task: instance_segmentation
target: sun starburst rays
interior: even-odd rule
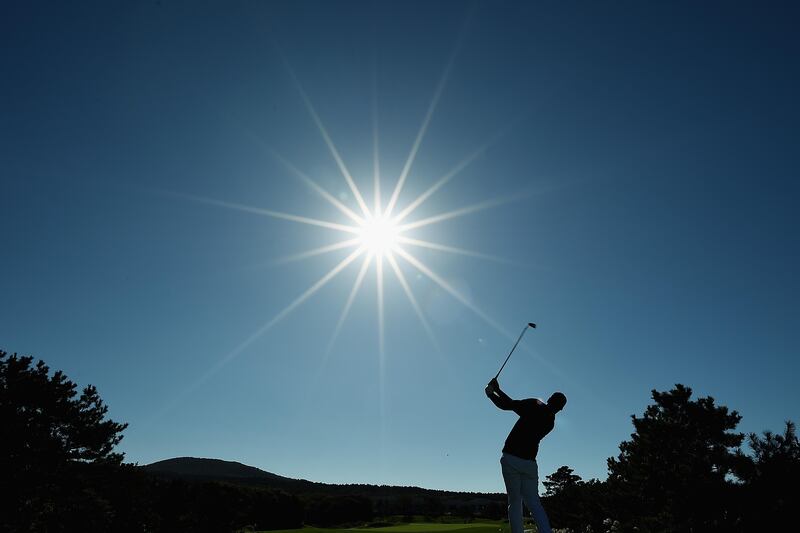
[[[381,209],[379,193],[375,191],[375,209],[366,208],[365,217],[358,217],[358,223],[349,225],[232,203],[199,198],[193,199],[214,205],[344,232],[354,237],[285,257],[278,262],[298,261],[352,247],[358,247],[287,306],[259,330],[259,335],[284,318],[362,255],[363,261],[343,307],[325,352],[326,358],[340,334],[370,267],[374,262],[377,303],[377,324],[379,363],[383,368],[385,355],[385,316],[386,262],[406,297],[411,307],[434,347],[439,351],[438,342],[421,306],[397,261],[396,255],[424,275],[499,332],[506,333],[492,318],[417,258],[407,247],[419,247],[431,250],[503,262],[501,258],[465,249],[415,238],[408,235],[411,230],[469,214],[510,201],[509,199],[494,199],[401,225],[399,219],[408,217],[422,202],[417,199],[398,216],[387,216],[387,209]],[[375,162],[375,188],[379,187],[378,166]],[[320,195],[333,205],[335,199],[328,194]]]
[[[259,337],[305,302],[359,258],[363,260],[339,316],[325,351],[325,360],[339,336],[372,265],[375,271],[379,368],[383,380],[385,349],[386,272],[390,271],[405,295],[413,311],[438,353],[437,340],[411,284],[398,263],[399,258],[437,285],[491,326],[501,332],[507,334],[493,319],[415,256],[409,248],[423,248],[427,250],[504,262],[501,258],[445,244],[431,242],[414,236],[414,230],[478,212],[519,198],[495,198],[416,220],[412,217],[420,206],[479,158],[500,135],[494,136],[467,155],[413,200],[404,205],[399,205],[401,192],[411,174],[411,170],[448,81],[456,57],[461,47],[466,27],[466,22],[439,79],[409,153],[386,202],[382,201],[378,111],[377,77],[373,71],[371,108],[372,122],[372,208],[364,198],[368,197],[358,186],[316,109],[285,57],[284,64],[305,108],[348,187],[357,206],[356,211],[325,189],[316,181],[272,148],[267,146],[269,154],[297,178],[348,219],[345,223],[197,196],[177,195],[184,198],[215,206],[344,233],[347,238],[275,260],[273,264],[300,261],[352,248],[356,248],[269,320],[219,362],[223,365],[236,356]]]
[[[387,259],[394,272],[408,299],[435,348],[439,351],[439,346],[435,336],[427,320],[402,271],[394,258],[393,254],[387,254]]]
[[[287,62],[287,68],[309,114],[312,118],[318,130],[324,141],[355,198],[364,215],[368,215],[370,211],[351,175],[314,107],[302,86]]]
[[[498,331],[505,332],[494,320],[428,267],[410,251],[408,247],[417,247],[435,251],[503,262],[501,258],[449,245],[431,242],[411,236],[413,230],[493,207],[516,198],[493,199],[414,221],[401,223],[411,216],[419,205],[472,161],[482,148],[460,163],[450,172],[393,216],[388,215],[388,205],[381,205],[377,122],[374,123],[373,140],[374,144],[373,181],[374,206],[371,210],[363,201],[364,196],[347,172],[335,146],[317,116],[318,125],[347,182],[351,184],[364,216],[358,215],[295,166],[276,153],[272,154],[293,174],[311,187],[321,197],[348,217],[353,223],[347,224],[331,220],[325,220],[242,204],[194,196],[181,195],[186,198],[211,205],[341,232],[349,236],[345,239],[277,259],[273,263],[284,263],[300,261],[350,248],[356,248],[254,333],[244,344],[248,345],[310,298],[357,259],[363,257],[359,271],[345,302],[325,352],[326,358],[338,338],[371,266],[375,264],[378,348],[382,366],[385,355],[385,310],[386,272],[391,271],[423,329],[438,352],[438,342],[412,287],[399,265],[396,256],[402,259],[453,297]],[[233,351],[234,356],[242,350],[238,348]]]
[[[341,313],[325,352],[326,357],[330,352],[348,315],[357,294],[363,282],[373,257],[371,254],[366,254],[361,267]]]
[[[364,200],[365,196],[355,183],[324,125],[305,94],[297,84],[306,106],[363,214],[358,215],[315,181],[278,153],[271,150],[271,155],[322,198],[350,219],[351,223],[320,219],[236,203],[195,196],[181,195],[186,198],[211,205],[341,232],[349,236],[345,239],[278,259],[272,263],[284,263],[300,261],[350,248],[356,248],[246,340],[245,346],[283,319],[323,287],[358,258],[363,256],[363,261],[343,307],[325,352],[326,358],[339,336],[371,265],[375,264],[378,348],[381,367],[385,356],[385,318],[386,262],[415,314],[438,353],[439,349],[436,338],[421,306],[396,259],[400,258],[424,275],[498,331],[506,333],[494,320],[413,255],[407,247],[417,247],[435,251],[503,262],[501,258],[453,246],[423,240],[412,236],[413,230],[494,207],[518,199],[518,197],[496,198],[406,223],[420,205],[465,168],[484,151],[488,143],[478,148],[395,215],[390,215],[424,133],[439,95],[435,96],[400,179],[388,203],[382,206],[380,191],[380,168],[378,142],[377,110],[373,106],[373,189],[374,205],[371,209]],[[234,356],[242,350],[238,348],[233,351]]]

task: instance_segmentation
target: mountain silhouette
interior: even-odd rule
[[[155,462],[139,467],[151,474],[162,477],[182,479],[189,481],[213,481],[286,490],[295,493],[311,493],[321,495],[366,495],[372,499],[381,498],[394,499],[400,497],[425,498],[442,498],[450,502],[457,501],[475,501],[476,498],[482,501],[505,501],[505,494],[444,491],[417,487],[356,484],[329,484],[285,477],[237,462],[210,458],[178,457]]]
[[[179,457],[155,462],[141,467],[146,471],[156,474],[170,474],[182,477],[215,478],[259,479],[290,482],[298,480],[281,476],[247,465],[238,462],[207,458]]]
[[[282,476],[237,462],[210,458],[178,457],[155,462],[141,467],[144,470],[151,474],[163,477],[176,478],[194,481],[218,481],[246,485],[251,485],[286,489],[294,491],[306,491],[325,485],[301,479],[295,479]]]

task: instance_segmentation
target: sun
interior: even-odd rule
[[[418,208],[481,156],[489,146],[501,137],[502,129],[464,157],[437,179],[432,180],[423,192],[409,201],[401,195],[436,106],[449,71],[449,65],[445,69],[406,160],[390,194],[382,195],[376,99],[373,100],[373,146],[372,201],[357,184],[307,95],[292,72],[292,78],[305,106],[351,193],[333,194],[271,147],[267,147],[269,154],[286,168],[288,174],[298,179],[340,212],[343,218],[328,220],[208,198],[180,195],[193,200],[222,207],[316,227],[340,236],[331,243],[278,259],[278,263],[309,259],[325,254],[346,252],[346,256],[224,357],[220,365],[232,359],[263,334],[290,314],[351,265],[360,264],[350,292],[343,304],[326,349],[325,356],[330,352],[361,288],[366,283],[368,272],[373,271],[377,298],[378,353],[382,362],[384,355],[384,298],[385,282],[393,278],[402,290],[434,347],[438,348],[436,337],[414,292],[414,280],[426,277],[490,326],[507,337],[513,338],[504,328],[417,256],[418,249],[494,261],[506,262],[501,258],[448,244],[428,241],[414,234],[423,228],[492,208],[525,197],[517,195],[484,199],[477,203],[419,218]],[[411,281],[404,271],[409,269],[416,274]],[[368,176],[360,176],[361,186],[365,186]]]
[[[336,252],[349,251],[345,257],[227,355],[225,361],[234,357],[265,332],[282,320],[352,264],[361,262],[354,283],[344,303],[325,352],[329,353],[370,270],[375,271],[379,348],[380,358],[384,357],[384,279],[392,274],[434,346],[439,348],[435,336],[403,267],[415,270],[418,277],[425,276],[493,328],[506,336],[511,337],[497,322],[417,257],[415,248],[488,260],[506,262],[500,258],[447,244],[423,240],[414,234],[422,228],[498,206],[522,196],[490,198],[474,204],[420,218],[413,217],[419,207],[483,153],[490,143],[483,144],[430,184],[424,192],[403,206],[399,206],[400,195],[408,176],[419,144],[427,126],[425,121],[387,202],[381,194],[379,163],[377,152],[377,129],[375,133],[373,186],[374,203],[371,207],[349,171],[310,102],[304,98],[307,107],[352,194],[353,206],[345,205],[342,196],[336,197],[272,148],[269,153],[293,175],[344,215],[344,220],[326,220],[247,205],[193,196],[187,198],[222,207],[316,227],[339,234],[341,240],[279,259],[277,263],[296,261]]]
[[[365,251],[374,256],[379,257],[384,257],[396,251],[400,241],[401,227],[393,218],[383,215],[370,214],[360,225],[358,229],[358,238],[361,245]]]

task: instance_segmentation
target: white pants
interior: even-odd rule
[[[504,453],[500,461],[508,498],[508,515],[512,533],[523,533],[523,501],[531,512],[538,528],[538,533],[551,533],[551,529],[547,515],[540,501],[538,494],[538,466],[535,460],[523,459],[510,454]]]

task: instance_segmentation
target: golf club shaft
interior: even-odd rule
[[[511,350],[503,364],[500,368],[494,379],[497,379],[508,361],[511,355],[521,340],[527,330],[531,326],[526,325],[523,329],[517,340],[513,346]]]

